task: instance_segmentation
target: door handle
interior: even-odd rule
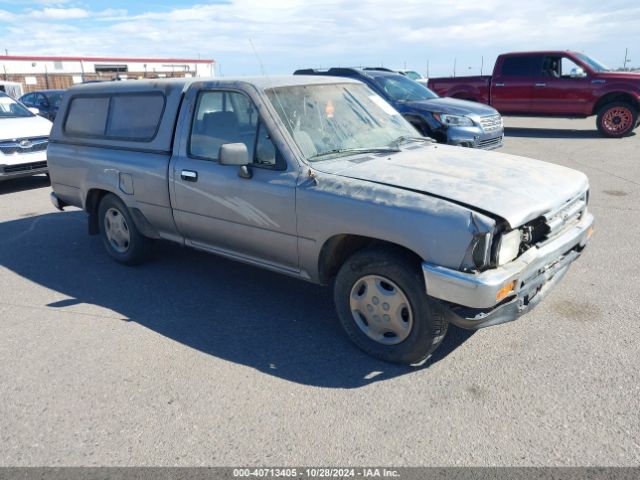
[[[546,83],[535,83],[535,87],[546,87]]]
[[[501,82],[499,83],[495,83],[495,87],[503,87],[505,84]]]
[[[182,180],[193,182],[197,182],[198,176],[197,172],[189,170],[182,170],[181,175]]]

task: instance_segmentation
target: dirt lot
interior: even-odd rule
[[[170,245],[162,245],[154,261],[139,268],[123,268],[107,258],[97,237],[88,237],[84,214],[77,210],[57,213],[49,203],[47,179],[37,177],[0,184],[0,465],[410,465],[638,465],[640,461],[640,293],[638,285],[640,266],[640,133],[620,140],[603,139],[597,135],[593,120],[508,119],[504,152],[533,157],[585,171],[591,180],[591,210],[596,217],[596,232],[590,245],[554,292],[535,310],[516,322],[471,333],[452,328],[442,348],[423,369],[408,369],[381,363],[359,352],[341,333],[327,290],[261,270]]]

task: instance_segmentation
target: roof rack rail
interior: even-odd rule
[[[358,73],[362,73],[363,69],[356,67],[332,67],[327,69],[317,69],[311,68],[299,69],[294,71],[294,75],[333,75],[333,74],[340,75]]]
[[[365,67],[364,70],[377,71],[381,71],[388,72],[397,73],[396,71],[385,67]]]

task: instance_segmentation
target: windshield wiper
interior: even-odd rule
[[[347,148],[335,149],[323,152],[310,156],[309,160],[317,159],[323,157],[330,155],[350,154],[363,153],[395,153],[400,151],[399,147],[389,146],[384,146],[382,147],[375,147],[353,148]]]
[[[401,144],[409,142],[422,142],[437,143],[433,138],[424,136],[418,136],[402,135],[390,143],[389,146],[398,149]]]

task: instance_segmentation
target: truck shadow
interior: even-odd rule
[[[21,178],[12,179],[0,181],[0,195],[15,193],[23,191],[46,187],[50,185],[48,177],[44,175],[39,175]]]
[[[597,130],[582,130],[566,129],[544,128],[507,127],[504,128],[506,138],[507,137],[534,138],[563,139],[583,139],[598,138],[606,140]],[[632,132],[627,136],[634,136],[636,132]]]
[[[333,388],[357,388],[374,382],[421,371],[443,359],[462,344],[472,333],[452,327],[443,345],[423,367],[415,368],[393,365],[373,359],[354,347],[342,332],[334,311],[329,289],[164,242],[154,244],[155,258],[143,266],[132,268],[119,265],[108,257],[99,238],[87,236],[85,215],[79,210],[20,219],[0,224],[0,265],[29,280],[71,298],[56,303],[39,305],[38,297],[23,300],[33,306],[63,309],[78,304],[93,304],[117,313],[113,318],[98,318],[94,321],[132,321],[164,336],[208,354],[251,367],[263,372],[297,383]],[[63,321],[73,321],[74,316],[70,314]]]

